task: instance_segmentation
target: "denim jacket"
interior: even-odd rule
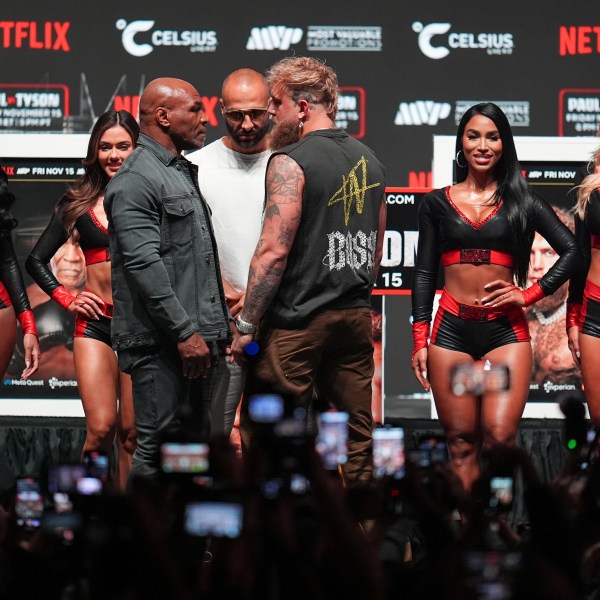
[[[176,343],[197,332],[207,341],[227,341],[230,335],[229,316],[221,281],[216,244],[210,220],[210,213],[197,185],[197,168],[184,158],[174,155],[156,141],[142,134],[137,147],[109,183],[106,189],[104,204],[108,220],[109,241],[112,266],[112,282],[114,309],[111,330],[113,348],[117,350]]]

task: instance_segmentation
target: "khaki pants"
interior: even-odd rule
[[[373,366],[372,324],[369,307],[323,311],[314,316],[300,329],[274,328],[262,323],[257,336],[260,352],[250,363],[244,396],[260,393],[277,393],[283,395],[289,407],[300,406],[307,409],[315,394],[318,398],[318,406],[327,406],[349,413],[348,461],[343,469],[349,482],[370,479],[372,471],[371,438],[373,423],[371,409]]]

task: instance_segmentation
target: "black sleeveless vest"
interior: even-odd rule
[[[323,310],[370,306],[370,295],[373,284],[373,269],[380,207],[385,188],[385,170],[369,148],[342,130],[328,129],[311,132],[300,141],[272,154],[287,154],[302,168],[305,178],[301,221],[289,255],[285,272],[278,291],[265,316],[270,325],[285,328],[295,328],[312,315]]]

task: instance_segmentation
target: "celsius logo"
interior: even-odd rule
[[[197,31],[187,30],[183,31],[167,30],[154,30],[150,35],[150,43],[141,43],[135,39],[137,35],[151,30],[155,24],[155,20],[139,20],[128,23],[124,18],[116,21],[116,28],[122,32],[122,43],[125,50],[130,54],[137,57],[147,56],[158,46],[180,46],[189,47],[191,52],[214,52],[218,43],[216,31],[211,30],[203,31]]]
[[[451,104],[444,102],[436,102],[429,100],[420,100],[413,102],[400,102],[398,110],[394,121],[395,125],[436,125],[439,121],[448,117],[451,110]]]
[[[450,54],[450,49],[485,49],[489,55],[496,55],[511,54],[514,47],[513,37],[511,33],[449,33],[446,37],[446,44],[433,45],[433,37],[442,36],[448,33],[453,26],[449,23],[433,23],[426,25],[416,20],[412,25],[413,32],[418,33],[418,45],[424,55],[432,59],[442,59]]]
[[[300,28],[294,28],[283,26],[267,26],[265,27],[254,27],[251,31],[246,46],[246,50],[288,50],[292,44],[295,44],[301,41],[304,31]]]

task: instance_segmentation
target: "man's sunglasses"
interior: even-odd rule
[[[242,123],[247,115],[251,121],[256,122],[262,119],[268,111],[270,104],[270,99],[267,106],[263,108],[238,109],[234,110],[223,110],[223,113],[227,120],[233,123]]]

